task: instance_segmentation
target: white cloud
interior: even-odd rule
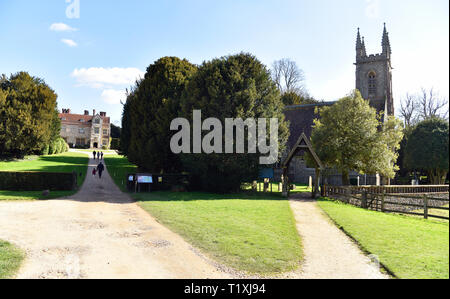
[[[71,47],[76,47],[79,45],[76,42],[70,39],[61,39],[61,43],[62,42],[68,46]]]
[[[134,84],[136,80],[143,77],[145,73],[137,68],[111,68],[94,67],[90,68],[86,68],[76,69],[72,72],[71,76],[75,78],[80,85],[87,86],[94,88],[101,88],[103,89],[108,88],[112,89],[114,85],[115,86],[123,86],[128,87]]]
[[[125,101],[126,99],[126,91],[124,90],[106,89],[105,91],[104,89],[101,95],[101,96],[104,101],[109,104],[120,104],[121,101]]]
[[[62,23],[55,23],[51,25],[49,29],[52,31],[61,32],[68,32],[77,31],[78,29],[72,27],[66,24]]]

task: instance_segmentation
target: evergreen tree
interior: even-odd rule
[[[8,80],[4,75],[0,81],[0,156],[13,155],[11,156],[22,157],[27,154],[41,152],[44,147],[52,141],[59,132],[59,119],[55,118],[57,103],[57,95],[42,79],[30,76],[27,72],[20,72],[13,75],[12,74]]]
[[[281,101],[279,92],[271,77],[270,72],[263,64],[250,54],[241,53],[241,54],[215,59],[209,62],[204,62],[188,84],[182,103],[184,118],[193,119],[193,110],[201,110],[203,120],[210,117],[218,118],[225,125],[225,118],[240,118],[244,120],[251,118],[277,118],[279,122],[279,136],[280,154],[283,150],[289,134],[288,127],[283,114],[284,105]],[[260,154],[186,154],[182,155],[183,166],[197,179],[200,189],[207,191],[225,193],[238,191],[242,182],[256,179],[258,175]]]
[[[444,184],[449,168],[449,125],[447,121],[434,116],[433,118],[427,119],[417,124],[408,136],[407,143],[405,150],[405,166],[409,169],[414,171],[417,170],[423,171],[427,173],[432,184]]]
[[[127,102],[124,106],[122,148],[129,159],[143,169],[153,172],[177,172],[181,170],[180,158],[172,153],[170,147],[170,125],[173,119],[178,118],[181,96],[190,77],[194,74],[197,68],[186,60],[182,60],[176,57],[164,57],[149,66],[143,80],[137,83],[135,88],[128,97]]]

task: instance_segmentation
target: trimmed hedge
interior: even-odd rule
[[[13,191],[41,191],[45,190],[56,191],[72,191],[77,189],[77,173],[60,173],[38,172],[0,172],[0,190]]]

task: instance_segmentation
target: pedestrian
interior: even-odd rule
[[[102,162],[101,161],[97,167],[97,169],[99,176],[100,180],[102,178],[102,174],[105,169],[105,168]]]
[[[97,155],[96,151],[93,151],[94,161],[96,158],[96,153]]]
[[[97,158],[99,161],[100,157],[100,152],[97,152]]]
[[[96,174],[97,171],[95,167],[92,172],[92,174],[95,178]]]
[[[102,151],[101,154],[101,160],[103,160],[104,153]]]

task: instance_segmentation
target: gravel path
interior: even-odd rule
[[[0,239],[6,240],[17,245],[26,251],[27,257],[16,278],[212,278],[233,278],[233,275],[199,253],[180,237],[160,224],[144,211],[125,194],[120,191],[106,171],[101,181],[90,174],[96,163],[92,158],[85,183],[79,193],[66,199],[30,202],[0,202]]]
[[[293,274],[297,277],[311,279],[386,279],[390,277],[381,273],[375,263],[359,249],[355,243],[331,222],[331,221],[317,205],[316,201],[298,198],[300,199],[291,199],[290,204],[297,222],[297,228],[302,238],[304,258],[303,264],[299,273]]]

